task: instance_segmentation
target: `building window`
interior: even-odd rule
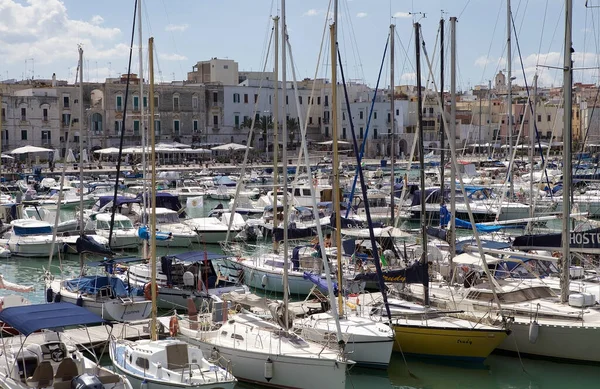
[[[2,121],[6,121],[6,108],[2,108]]]
[[[327,125],[325,128],[325,137],[329,137],[329,128]]]
[[[43,110],[43,121],[46,122],[48,121],[48,110],[49,109],[45,108]]]
[[[234,124],[235,128],[239,128],[240,124],[240,117],[239,115],[235,115],[234,118]]]
[[[155,120],[154,123],[154,128],[155,136],[160,136],[161,134],[161,121],[159,120]]]
[[[2,133],[2,141],[8,143],[9,138],[8,137],[8,130],[3,130]]]
[[[345,112],[342,112],[342,120],[346,120],[346,117]]]
[[[133,96],[133,110],[135,111],[139,111],[139,96]]]
[[[21,130],[21,140],[28,140],[28,131],[26,130]]]
[[[213,92],[213,103],[218,103],[218,92]]]
[[[26,108],[21,108],[21,121],[26,121],[27,117],[26,110]]]
[[[192,107],[194,110],[198,109],[198,97],[196,96],[192,96]]]
[[[173,126],[174,134],[178,136],[179,134],[180,136],[180,121],[178,120],[174,120],[173,122]]]
[[[118,120],[115,120],[114,125],[114,129],[115,135],[120,135],[122,130],[122,121]]]
[[[67,113],[63,113],[62,116],[62,123],[63,127],[68,127],[70,124],[70,120],[71,114]]]
[[[344,141],[347,137],[346,132],[346,128],[344,128],[346,127],[342,128],[342,139],[344,139]]]
[[[139,136],[140,134],[140,124],[139,120],[134,120],[133,125],[133,135],[135,136]]]
[[[550,122],[551,122],[551,114],[548,114],[547,117],[547,121]]]
[[[302,105],[302,96],[299,96],[299,104]]]
[[[312,125],[313,123],[313,117],[309,117],[309,125]]]
[[[373,118],[376,119],[377,119],[377,113],[375,110],[373,113]]]
[[[391,121],[391,115],[388,111],[387,116],[387,123],[390,123]]]
[[[287,94],[286,96],[286,100],[285,98],[286,102],[286,106],[287,105],[289,104],[289,100]]]
[[[154,96],[154,106],[157,110],[159,106],[159,96]]]
[[[258,113],[256,113],[255,118],[255,122],[258,122],[260,119],[260,114]]]
[[[248,102],[248,94],[244,94],[244,103],[247,104]]]
[[[99,113],[94,113],[91,118],[92,130],[97,133],[102,131],[102,115]]]
[[[319,96],[317,96],[317,105],[320,105],[321,103],[321,97]]]
[[[396,116],[399,116],[399,109],[396,109]]]
[[[329,106],[328,97],[328,95],[325,95],[324,98],[324,105],[325,107]]]
[[[51,131],[49,130],[45,130],[41,132],[42,142],[42,144],[47,145],[49,145],[51,142]]]
[[[363,137],[363,133],[364,135],[363,131],[363,127],[360,127],[359,130],[359,139],[362,139]]]
[[[173,110],[175,111],[179,111],[180,107],[179,102],[179,98],[178,96],[174,96],[173,99]]]
[[[65,108],[69,108],[70,106],[70,97],[68,96],[63,96],[63,107]]]
[[[258,101],[258,94],[254,94],[254,103],[256,104]]]
[[[196,133],[197,133],[199,129],[198,126],[198,120],[193,120],[193,132]]]
[[[239,93],[234,93],[233,96],[233,103],[240,103],[240,97]]]
[[[117,111],[121,111],[123,110],[122,103],[122,96],[117,96],[116,99],[116,109]]]
[[[213,126],[214,128],[218,128],[219,123],[218,116],[219,115],[213,115]]]
[[[374,128],[373,133],[373,139],[378,139],[378,129],[376,128]]]
[[[540,114],[538,114],[537,117],[537,122],[541,122],[542,115]]]
[[[272,97],[273,96],[269,95],[269,104],[272,104]]]
[[[148,107],[148,100],[147,96],[144,96],[143,99],[143,107],[146,108]]]
[[[318,116],[318,125],[320,126],[321,125],[321,121],[322,121],[320,116],[319,118]]]

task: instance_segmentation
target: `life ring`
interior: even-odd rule
[[[171,337],[176,337],[178,333],[179,329],[179,325],[178,320],[176,316],[172,316],[169,323],[169,333]]]
[[[152,285],[149,281],[144,287],[144,296],[146,300],[152,300],[152,295],[151,291],[152,289]],[[155,297],[158,297],[158,290],[159,288],[157,284],[156,289]]]

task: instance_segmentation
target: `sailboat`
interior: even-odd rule
[[[152,273],[151,288],[152,313],[151,320],[151,339],[140,340],[133,342],[122,339],[111,339],[109,350],[111,360],[116,370],[129,378],[135,387],[144,387],[150,389],[164,389],[176,387],[180,388],[233,389],[237,381],[233,375],[226,369],[209,362],[204,356],[202,350],[174,338],[158,340],[157,327],[157,307],[156,303],[157,293],[156,270],[156,201],[153,201],[150,217],[150,256]],[[156,198],[156,165],[154,120],[150,121],[152,173],[152,198]],[[153,56],[153,37],[148,42],[149,51],[150,95],[154,95]],[[171,336],[176,336],[178,327],[177,318],[170,323]],[[150,115],[154,118],[154,99],[150,99]],[[137,5],[141,7],[141,2]]]
[[[225,302],[215,296],[211,314],[199,314],[191,312],[180,320],[179,336],[188,342],[197,345],[207,352],[211,352],[212,359],[230,361],[234,375],[240,380],[271,387],[286,388],[304,388],[314,386],[336,389],[345,388],[347,369],[354,365],[353,361],[348,360],[343,351],[330,348],[304,339],[291,330],[290,314],[287,310],[288,289],[286,284],[288,268],[287,259],[287,240],[284,239],[283,256],[284,270],[282,275],[284,298],[283,302],[270,301],[264,298],[250,295],[237,295],[233,293],[221,296]],[[238,313],[233,316],[228,315],[228,301],[261,308],[271,313],[273,321],[268,321],[250,313]],[[279,17],[274,17],[275,47],[278,47],[279,25]],[[286,161],[284,152],[284,167],[283,192],[287,192]],[[283,32],[285,38],[285,0],[281,5]],[[330,347],[337,347],[336,339],[343,344],[341,337],[333,338],[328,336]],[[285,196],[283,202],[283,212],[286,213],[288,204]],[[283,93],[285,97],[285,71],[282,76]],[[284,238],[287,232],[287,222],[284,214]],[[286,144],[285,120],[284,122],[284,144]],[[281,61],[285,70],[285,54]],[[278,66],[276,61],[276,78]]]

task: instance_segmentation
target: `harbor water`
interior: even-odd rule
[[[482,364],[454,364],[450,362],[418,359],[408,356],[404,359],[402,354],[394,353],[388,371],[381,371],[358,368],[351,369],[345,388],[352,389],[416,388],[423,389],[469,388],[476,389],[493,389],[497,388],[522,389],[600,388],[600,370],[599,366],[572,364],[558,361],[538,360],[497,354],[493,354]],[[7,280],[24,285],[32,285],[36,289],[32,292],[22,295],[33,303],[44,303],[44,272],[50,268],[52,273],[58,275],[62,272],[68,276],[79,274],[79,257],[75,255],[65,255],[61,258],[53,258],[51,267],[47,258],[25,258],[13,257],[0,260],[0,272]],[[178,251],[201,250],[220,251],[219,246],[196,244],[188,249]],[[240,383],[235,387],[242,389],[258,388],[259,386]],[[176,252],[172,249],[158,248],[159,255]],[[207,201],[204,213],[217,203]],[[313,377],[314,383],[312,387],[319,388],[319,377]],[[15,294],[0,288],[0,295]]]

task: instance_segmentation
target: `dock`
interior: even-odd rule
[[[112,327],[103,325],[66,329],[60,332],[82,351],[87,350],[102,350],[105,346],[108,347],[107,343],[110,334],[120,339],[122,338],[130,340],[146,339],[150,337],[150,319],[143,320],[126,323],[113,323]],[[20,346],[23,340],[23,336],[15,335],[17,336],[7,337],[0,339],[0,350],[5,346]],[[34,333],[25,339],[25,345],[39,343],[43,343],[44,332]]]

